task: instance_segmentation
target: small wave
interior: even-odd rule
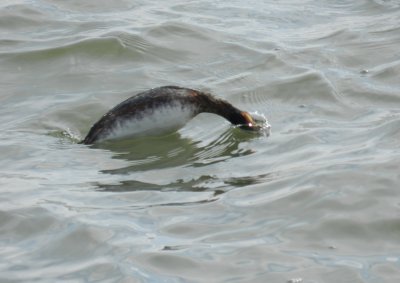
[[[82,138],[80,135],[70,128],[66,128],[65,130],[52,131],[48,133],[48,135],[60,139],[60,141],[68,141],[72,143],[76,143],[80,142]]]
[[[0,29],[12,28],[13,30],[18,29],[30,29],[39,27],[43,27],[49,23],[48,16],[41,11],[27,5],[17,4],[13,5],[10,5],[5,8],[0,9]]]
[[[134,50],[128,49],[118,37],[104,37],[102,38],[94,38],[79,40],[74,42],[51,47],[26,50],[19,50],[15,52],[8,52],[7,55],[14,55],[14,60],[30,63],[33,61],[47,60],[69,56],[79,56],[83,57],[100,59],[124,60],[128,57],[141,57],[140,53]]]

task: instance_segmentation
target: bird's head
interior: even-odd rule
[[[249,127],[253,127],[256,123],[253,118],[250,114],[250,113],[243,111],[239,114],[243,117],[243,123],[240,123],[241,125]]]

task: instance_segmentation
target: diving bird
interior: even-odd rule
[[[257,125],[254,119],[248,112],[240,110],[224,100],[215,97],[207,93],[192,89],[175,86],[164,86],[145,91],[131,97],[117,105],[98,120],[91,128],[87,135],[81,143],[86,144],[91,144],[106,140],[129,137],[148,135],[155,135],[176,130],[185,125],[191,119],[200,113],[206,112],[216,114],[226,119],[234,125],[239,125],[246,129],[256,129]]]

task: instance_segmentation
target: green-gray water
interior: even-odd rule
[[[0,5],[0,282],[318,282],[400,282],[400,15],[399,1],[370,0],[350,1],[281,1],[185,1],[5,0]],[[208,91],[245,110],[266,114],[272,128],[269,138],[231,128],[226,121],[214,115],[199,115],[178,132],[166,136],[126,140],[89,147],[77,143],[99,117],[116,104],[135,93],[154,87],[173,84]]]

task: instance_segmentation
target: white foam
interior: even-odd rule
[[[261,113],[261,114],[256,111],[257,112],[251,112],[249,113],[253,119],[256,123],[257,129],[258,127],[258,132],[264,135],[265,136],[269,136],[271,132],[271,126],[268,121],[264,114]]]
[[[261,114],[256,111],[254,112],[249,112],[249,113],[253,119],[256,123],[262,123],[260,124],[267,123],[267,120],[264,114]]]

